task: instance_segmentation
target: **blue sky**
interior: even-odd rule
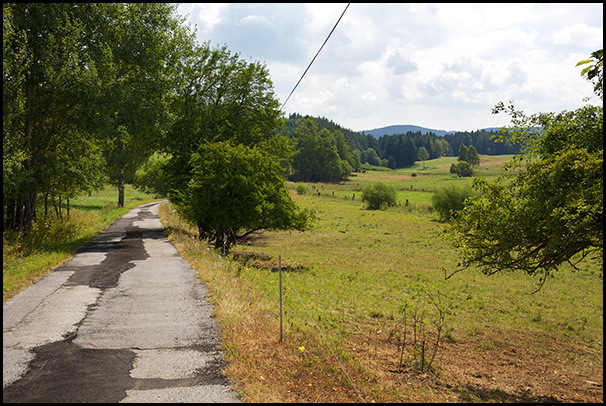
[[[284,112],[326,117],[347,128],[358,131],[399,124],[412,124],[442,130],[472,130],[509,124],[508,115],[491,115],[492,108],[497,102],[513,100],[517,108],[529,114],[552,111],[573,110],[587,103],[582,99],[593,96],[592,86],[580,76],[581,67],[574,67],[579,60],[588,59],[592,52],[603,47],[603,3],[509,4],[410,4],[352,3],[328,42],[285,107]],[[229,50],[239,53],[242,59],[260,61],[268,66],[279,101],[284,102],[348,3],[329,4],[259,3],[250,4],[182,3],[178,9],[196,29],[199,43],[209,40],[215,45],[226,44]],[[600,100],[594,97],[588,103],[601,104]]]

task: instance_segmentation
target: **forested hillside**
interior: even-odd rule
[[[285,124],[285,134],[296,142],[296,131],[298,126],[304,118],[314,120],[317,126],[336,134],[340,133],[344,136],[351,151],[354,156],[354,164],[358,159],[361,164],[389,167],[393,169],[411,166],[418,160],[418,151],[423,147],[429,154],[429,159],[433,159],[443,156],[456,156],[462,144],[467,147],[474,146],[478,154],[489,155],[500,155],[519,154],[520,146],[509,141],[498,142],[493,139],[499,132],[494,130],[485,130],[457,132],[440,136],[432,132],[426,133],[410,131],[404,134],[384,135],[378,138],[371,135],[353,131],[345,128],[324,117],[304,117],[296,113],[290,115]],[[356,164],[351,166],[356,171]]]

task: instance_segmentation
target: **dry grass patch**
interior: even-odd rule
[[[234,387],[246,402],[348,402],[360,400],[346,380],[336,361],[324,358],[328,350],[311,329],[300,331],[287,324],[284,329],[283,341],[279,342],[279,317],[274,301],[266,298],[265,292],[256,288],[240,276],[247,268],[220,256],[203,242],[198,240],[194,228],[173,211],[170,205],[165,204],[160,207],[159,213],[170,241],[197,272],[199,279],[206,284],[210,292],[209,299],[214,305],[214,315],[220,323],[223,349],[228,366],[224,371],[231,380]],[[368,378],[358,376],[354,379],[363,380]],[[348,371],[355,376],[356,370]]]

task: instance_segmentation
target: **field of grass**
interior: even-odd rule
[[[221,329],[227,367],[225,371],[245,401],[252,402],[496,402],[602,402],[603,396],[603,263],[586,259],[580,273],[565,269],[555,273],[538,293],[533,294],[537,281],[522,274],[502,273],[486,277],[474,269],[458,273],[446,281],[445,274],[455,269],[457,252],[441,238],[443,226],[430,206],[432,192],[451,183],[460,187],[471,184],[472,178],[459,178],[448,173],[454,158],[442,158],[400,170],[369,170],[339,184],[307,184],[307,193],[300,195],[295,192],[297,184],[288,183],[293,199],[302,207],[314,209],[318,217],[313,229],[303,232],[265,232],[254,234],[224,257],[197,238],[196,228],[182,219],[169,203],[161,206],[160,215],[170,240],[198,272],[201,282],[207,284]],[[92,196],[71,200],[70,220],[39,217],[32,234],[27,239],[6,231],[3,236],[3,302],[54,268],[70,260],[75,250],[133,207],[156,199],[127,188],[125,208],[116,208],[117,190],[108,188]],[[392,185],[398,190],[398,206],[371,212],[361,200],[363,186],[379,181]],[[494,179],[508,157],[483,157],[476,175]],[[283,268],[283,338],[280,342],[278,258]]]
[[[142,193],[126,184],[125,197],[125,204],[122,209],[117,206],[118,195],[117,188],[108,186],[101,190],[88,196],[81,196],[70,201],[70,214],[68,219],[65,206],[62,210],[62,218],[57,218],[54,209],[49,208],[47,219],[44,218],[44,207],[37,207],[37,219],[32,228],[32,232],[27,236],[9,231],[3,232],[3,303],[19,292],[38,280],[51,270],[71,260],[75,250],[94,237],[119,217],[138,205],[158,199]]]
[[[298,195],[290,183],[293,199],[302,207],[315,209],[318,219],[314,228],[305,232],[262,232],[235,247],[230,258],[223,258],[195,239],[195,232],[170,210],[163,210],[163,222],[168,225],[169,238],[200,273],[200,278],[209,286],[224,333],[224,343],[229,366],[227,372],[248,401],[430,401],[602,401],[603,346],[603,292],[602,263],[585,261],[583,272],[574,273],[568,268],[554,274],[540,292],[533,294],[537,281],[518,273],[502,273],[487,277],[474,270],[459,273],[446,281],[444,274],[456,269],[456,252],[441,237],[444,225],[430,207],[431,193],[441,186],[470,184],[472,180],[449,175],[449,167],[456,158],[442,158],[407,169],[392,171],[366,171],[341,184],[308,184],[307,194]],[[383,211],[368,211],[360,200],[362,187],[377,180],[390,184],[398,189],[399,205]],[[476,174],[490,179],[498,174],[500,166],[508,157],[483,157]],[[285,272],[283,282],[284,340],[279,342],[278,258]],[[438,342],[431,368],[419,368],[429,361]]]
[[[452,185],[459,187],[470,186],[474,178],[468,177],[458,177],[450,174],[449,170],[452,163],[457,162],[457,157],[445,157],[434,160],[426,161],[424,165],[419,163],[410,168],[395,170],[387,170],[381,168],[354,175],[349,181],[338,184],[325,184],[303,183],[308,189],[308,194],[328,195],[345,199],[360,200],[362,190],[366,185],[376,182],[382,182],[391,186],[397,190],[399,204],[405,205],[407,199],[411,205],[415,204],[429,206],[431,201],[431,195],[436,189]],[[489,180],[494,178],[501,173],[501,165],[506,161],[512,159],[511,155],[505,156],[482,156],[481,165],[474,170],[474,176],[480,176]]]

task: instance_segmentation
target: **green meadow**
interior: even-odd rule
[[[432,371],[438,375],[448,371],[458,383],[471,367],[460,362],[473,357],[465,351],[519,352],[531,374],[551,362],[557,365],[572,356],[577,363],[571,369],[585,367],[601,376],[603,352],[603,296],[602,263],[595,259],[584,260],[578,273],[566,267],[550,276],[541,290],[533,294],[539,281],[521,273],[503,272],[487,277],[474,268],[445,278],[456,269],[457,253],[442,236],[445,225],[431,209],[431,194],[439,188],[453,184],[459,187],[471,184],[473,178],[460,178],[449,173],[450,164],[457,158],[442,158],[399,170],[367,170],[340,184],[305,184],[308,190],[302,194],[295,193],[297,184],[289,184],[293,198],[300,207],[313,209],[317,216],[315,227],[305,232],[265,232],[255,235],[233,249],[231,256],[238,264],[237,275],[270,302],[270,310],[277,318],[279,312],[278,265],[280,260],[283,271],[283,308],[285,332],[304,332],[318,337],[323,334],[330,345],[349,365],[375,377],[373,382],[385,381],[391,384],[370,385],[361,377],[359,384],[378,401],[444,400],[451,398],[431,397],[432,389],[420,397],[411,397],[393,389],[403,378],[393,372],[402,368],[402,358],[410,365],[419,355],[410,345],[401,351],[401,344],[417,325],[428,338],[428,352],[433,350],[434,340],[440,339]],[[398,190],[398,204],[385,210],[367,210],[361,199],[363,186],[378,181],[391,185]],[[510,156],[483,157],[473,175],[494,179]],[[550,395],[537,393],[535,398],[496,396],[487,400],[538,400]],[[580,346],[584,355],[576,358],[570,354],[570,345]],[[471,395],[457,400],[481,400]],[[439,321],[439,309],[444,311],[444,319]],[[411,317],[416,317],[418,323],[412,324]],[[546,392],[560,390],[550,387]],[[333,358],[325,351],[326,359]]]
[[[338,336],[346,336],[360,319],[373,318],[395,319],[399,316],[402,303],[425,289],[442,293],[451,305],[450,326],[459,337],[465,337],[468,332],[487,324],[494,329],[528,329],[571,334],[585,342],[596,341],[602,334],[602,296],[601,263],[585,261],[583,273],[566,268],[552,275],[541,291],[531,295],[539,281],[522,274],[505,272],[488,277],[475,270],[465,271],[445,280],[445,275],[455,270],[457,262],[456,252],[442,237],[444,226],[431,208],[431,195],[436,189],[453,184],[460,187],[471,184],[473,178],[460,178],[449,173],[450,164],[457,158],[441,158],[407,169],[391,171],[366,171],[341,184],[309,184],[305,195],[296,194],[292,183],[293,199],[302,207],[314,209],[318,218],[313,229],[305,232],[265,232],[234,248],[234,255],[245,263],[272,264],[272,268],[249,266],[240,275],[272,296],[277,298],[277,275],[275,271],[279,257],[299,293],[314,316]],[[398,206],[383,210],[367,210],[361,199],[361,190],[365,185],[378,180],[398,189]],[[485,157],[473,175],[490,179],[498,175],[500,165],[510,157]],[[292,318],[305,321],[307,317],[290,285],[286,283],[287,289],[285,299]]]
[[[361,401],[400,402],[494,401],[517,402],[569,401],[598,402],[603,397],[603,264],[596,259],[585,259],[578,273],[566,267],[550,276],[540,291],[533,293],[539,281],[519,273],[503,272],[487,277],[474,268],[445,277],[457,268],[457,251],[442,238],[445,226],[431,207],[432,192],[449,185],[468,186],[473,180],[448,173],[454,157],[431,160],[405,169],[372,168],[341,183],[305,183],[306,193],[298,194],[297,183],[287,183],[294,201],[302,207],[313,209],[317,217],[313,228],[304,232],[258,232],[234,247],[227,258],[197,239],[196,228],[182,219],[169,203],[161,206],[160,214],[166,233],[208,287],[216,318],[222,326],[227,375],[246,402],[344,402]],[[7,231],[3,236],[3,277],[4,301],[72,257],[74,251],[131,208],[156,199],[127,187],[125,208],[116,207],[117,189],[108,187],[97,193],[70,201],[70,217],[57,218],[52,207],[46,220],[40,212],[32,233],[27,238]],[[397,189],[397,205],[383,210],[368,210],[361,198],[364,186],[381,181]],[[494,180],[511,156],[483,157],[474,175]],[[279,341],[279,262],[283,271],[283,341]],[[423,369],[423,365],[431,360],[431,368]]]

